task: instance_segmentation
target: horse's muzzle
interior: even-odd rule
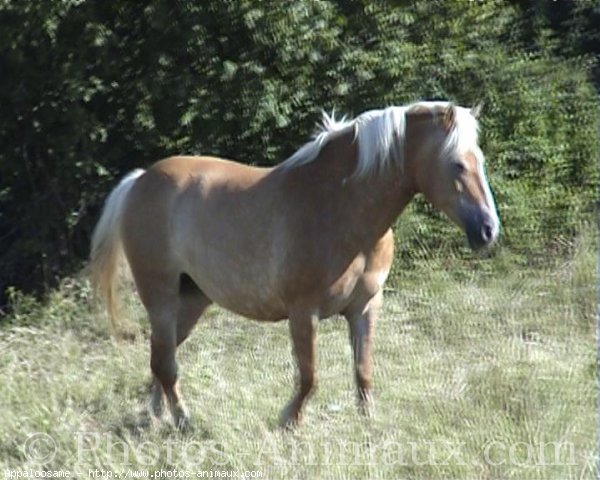
[[[478,212],[473,212],[466,218],[466,233],[469,245],[474,251],[493,244],[497,237],[498,229],[497,222],[486,211],[476,211]]]

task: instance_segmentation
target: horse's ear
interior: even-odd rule
[[[478,118],[480,117],[482,109],[484,105],[484,102],[482,101],[475,106],[471,108],[470,112],[473,117]]]
[[[455,107],[453,103],[449,103],[444,109],[442,116],[442,123],[445,129],[449,131],[454,127],[456,118],[455,111]]]

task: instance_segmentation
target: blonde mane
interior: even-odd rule
[[[391,106],[384,109],[366,111],[352,120],[336,120],[334,116],[323,112],[322,126],[313,139],[302,147],[280,165],[281,168],[291,168],[306,164],[316,159],[324,145],[338,136],[353,130],[355,138],[358,142],[358,156],[355,177],[362,177],[383,170],[389,162],[403,162],[406,121],[406,113],[422,108],[435,116],[442,110],[448,107],[451,103],[438,101],[436,102],[419,102],[404,106]],[[442,150],[442,155],[447,156],[456,151],[463,152],[477,147],[478,137],[478,122],[469,109],[462,107],[454,106],[455,119],[453,128],[449,131]]]

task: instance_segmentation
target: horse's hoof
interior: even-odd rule
[[[302,424],[302,417],[300,412],[294,411],[290,405],[287,405],[283,410],[280,416],[279,422],[279,426],[283,429],[289,431],[295,430],[297,428]]]
[[[150,402],[149,411],[150,412],[152,417],[156,420],[161,420],[163,417],[164,412],[163,403],[162,401],[158,401],[158,402],[154,399]]]
[[[190,432],[192,430],[191,423],[188,416],[184,416],[173,420],[175,421],[174,422],[175,427],[179,432],[184,433]]]
[[[181,432],[186,432],[191,430],[190,420],[189,415],[183,405],[179,404],[174,408],[172,410],[173,421],[175,428]]]
[[[292,432],[299,428],[300,427],[302,422],[299,420],[295,419],[291,419],[285,420],[281,419],[279,423],[279,427],[283,430],[288,432]]]
[[[361,415],[368,419],[372,419],[374,415],[374,407],[372,404],[366,403],[361,402],[358,409]]]
[[[358,409],[361,414],[367,418],[372,418],[374,414],[375,407],[373,398],[371,392],[363,392],[359,395],[358,404]]]

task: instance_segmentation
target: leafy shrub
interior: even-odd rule
[[[34,2],[0,2],[0,172],[0,293],[10,285],[31,291],[55,284],[62,275],[78,267],[87,255],[89,235],[104,199],[118,177],[134,167],[147,165],[163,156],[179,153],[209,153],[261,165],[274,164],[289,155],[308,138],[322,108],[354,115],[368,108],[432,98],[447,98],[466,105],[485,100],[482,141],[504,226],[503,243],[528,255],[540,251],[558,237],[571,236],[584,216],[592,212],[597,180],[598,130],[596,95],[588,77],[592,62],[577,49],[588,44],[572,34],[563,50],[554,42],[546,24],[528,22],[532,12],[510,3],[408,2],[401,8],[390,2],[301,0],[294,3],[238,1],[171,2],[151,0],[142,7],[133,2],[82,2],[70,0],[41,0]],[[432,255],[441,244],[454,249],[462,240],[453,228],[421,202],[416,202],[398,227],[401,257],[423,249]],[[588,20],[579,7],[563,26]]]

